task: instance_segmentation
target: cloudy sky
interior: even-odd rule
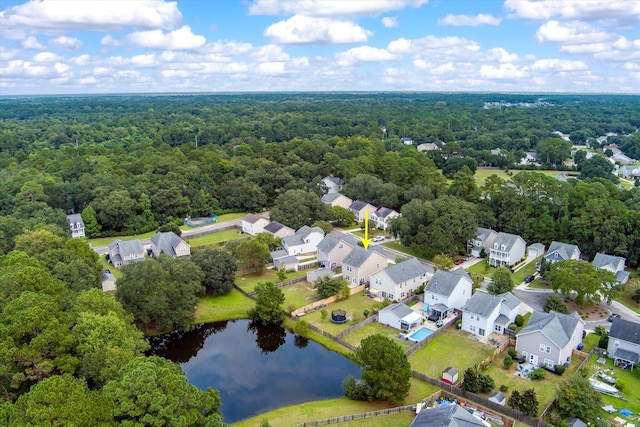
[[[0,95],[103,93],[292,91],[460,91],[640,93],[640,0],[465,0],[171,0],[36,0],[28,1],[0,0]]]

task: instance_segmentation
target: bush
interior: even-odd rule
[[[508,355],[513,359],[517,359],[517,352],[514,347],[509,347],[507,351]]]
[[[605,334],[601,336],[598,343],[598,347],[603,349],[607,349],[608,348],[609,336]]]
[[[364,317],[367,318],[368,318],[369,314],[370,314],[369,310],[365,309],[363,312]]]
[[[462,320],[458,320],[456,324],[456,328],[459,329],[463,328],[462,327]]]
[[[524,323],[524,318],[522,315],[518,314],[515,318],[515,323],[517,327],[522,327]]]
[[[294,328],[294,332],[300,335],[304,336],[308,333],[309,329],[309,325],[307,321],[305,320],[300,320],[295,324]]]
[[[326,309],[322,309],[320,313],[321,313],[321,318],[322,320],[326,320],[328,316],[328,313]]]
[[[509,387],[508,386],[503,384],[503,385],[500,386],[499,390],[504,393],[508,391]]]
[[[518,328],[517,327],[515,323],[511,323],[510,325],[509,323],[508,329],[514,331]]]
[[[546,373],[545,369],[541,368],[535,368],[530,375],[530,378],[533,380],[541,380],[545,378],[546,374]]]
[[[607,332],[604,326],[600,325],[596,325],[594,329],[594,333],[599,336],[601,336],[607,334]]]
[[[565,372],[566,368],[564,365],[555,365],[554,368],[554,372],[559,375],[561,375]]]
[[[487,393],[494,389],[495,387],[495,382],[491,376],[484,374],[478,374],[478,380],[480,391]]]
[[[503,364],[506,369],[510,368],[513,364],[514,363],[513,359],[510,355],[506,355],[503,360]]]

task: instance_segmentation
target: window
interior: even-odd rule
[[[432,300],[435,300],[435,295],[432,294]]]
[[[522,355],[523,359],[525,359],[526,361],[528,354],[526,351],[522,351]]]
[[[548,345],[546,348],[546,353],[549,354],[550,354],[551,350],[551,349]]]
[[[347,266],[346,269],[348,271],[352,271],[352,270],[351,266]]]
[[[470,331],[475,333],[476,329],[476,326],[474,325],[470,325],[469,330],[470,328]]]
[[[545,358],[544,360],[544,364],[547,368],[552,369],[553,369],[554,365],[553,361]]]
[[[497,332],[502,332],[502,328],[501,325],[496,324],[494,327],[494,330]]]
[[[543,352],[545,351],[545,347],[547,347],[543,344],[540,344],[539,347],[539,351]]]
[[[350,281],[350,277],[351,276],[347,275],[345,277],[347,281]],[[383,296],[384,298],[384,295]]]
[[[485,334],[485,330],[481,328],[480,327],[478,332],[480,336],[484,336]]]
[[[405,292],[402,292],[401,294],[401,298],[404,298],[405,296]]]

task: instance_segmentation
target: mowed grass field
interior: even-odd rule
[[[478,168],[475,174],[476,182],[479,187],[485,184],[487,178],[494,174],[501,178],[506,180],[510,180],[511,178],[505,171],[501,169],[487,168]],[[562,171],[552,170],[542,170],[538,171],[531,171],[533,172],[537,172],[545,174],[545,175],[554,177],[560,174]],[[580,173],[573,171],[565,171],[565,174],[569,176],[574,176]],[[523,171],[520,170],[512,170],[514,175]]]

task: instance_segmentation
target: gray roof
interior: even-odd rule
[[[81,215],[82,214],[70,214],[66,216],[68,221],[71,225],[74,225],[79,222],[83,227],[84,225],[83,221]]]
[[[410,427],[485,427],[484,423],[479,419],[475,417],[466,409],[456,404],[425,409],[421,410],[411,423]]]
[[[317,246],[317,250],[320,252],[328,253],[329,252],[339,243],[340,239],[330,235],[327,235],[319,242]]]
[[[110,281],[114,281],[115,283],[116,279],[115,277],[110,271],[106,270],[102,272],[101,282]]]
[[[363,209],[368,205],[370,205],[367,203],[362,201],[356,200],[357,201],[353,201],[349,207],[350,210],[359,211]]]
[[[360,267],[373,253],[377,253],[375,251],[371,250],[364,249],[364,248],[356,245],[343,260],[342,263],[351,266],[356,267]]]
[[[265,219],[262,216],[254,214],[247,214],[242,220],[253,224],[254,223],[255,223],[261,219]]]
[[[123,258],[127,255],[132,254],[136,254],[145,253],[140,242],[138,239],[124,241],[119,239],[117,239],[111,243],[110,243],[108,247],[111,252],[115,247],[119,247],[119,255]]]
[[[518,337],[522,335],[539,331],[557,346],[562,349],[569,343],[578,325],[582,323],[579,315],[575,312],[570,315],[560,313],[553,311],[547,313],[539,311],[533,311],[528,323],[516,336]]]
[[[298,261],[297,257],[292,255],[290,256],[288,256],[281,258],[278,259],[279,262],[285,264],[297,263]]]
[[[636,344],[640,344],[640,323],[636,323],[619,318],[614,320],[610,330],[609,336],[622,340]]]
[[[472,278],[470,276],[467,271],[463,268],[461,267],[459,267],[454,270],[451,273],[467,279],[472,282],[473,282]]]
[[[327,180],[332,182],[337,185],[344,185],[344,181],[341,178],[337,177],[328,176],[323,179],[323,180]]]
[[[375,215],[379,218],[386,218],[390,215],[394,213],[398,214],[395,210],[388,208],[384,207],[380,207],[375,211]]]
[[[545,246],[541,243],[536,243],[529,245],[529,247],[530,252],[533,249],[537,251],[539,253],[543,253],[545,249]]]
[[[437,270],[427,284],[425,290],[439,295],[450,296],[460,282],[462,275],[458,273],[445,271],[446,270]],[[472,283],[470,278],[466,277],[470,283]]]
[[[489,396],[489,400],[495,402],[495,403],[504,404],[504,402],[506,399],[506,397],[502,392],[498,391],[493,393]]]
[[[580,253],[577,245],[563,243],[561,242],[553,241],[546,255],[545,254],[545,259],[555,261],[562,261],[571,259],[571,256],[576,249]]]
[[[319,268],[321,269],[314,270],[307,272],[307,278],[312,279],[317,279],[326,276],[332,276],[335,274],[331,269],[327,268]]]
[[[631,362],[635,364],[636,363],[640,360],[640,356],[639,354],[632,351],[619,348],[617,348],[614,352],[613,356],[616,358],[624,359],[625,360]]]
[[[616,277],[619,283],[625,284],[629,279],[630,277],[630,273],[626,271],[619,271],[616,273]]]
[[[341,196],[341,194],[339,193],[330,193],[322,196],[321,201],[324,203],[330,204],[331,203],[335,200]]]
[[[159,232],[152,236],[151,241],[158,249],[159,253],[164,253],[171,256],[177,256],[175,249],[180,243],[184,241],[181,237],[177,236],[174,232],[168,231],[170,232]]]
[[[598,269],[609,266],[616,271],[621,261],[624,266],[626,259],[622,257],[610,255],[602,253],[597,253],[592,263]]]
[[[484,243],[490,235],[494,232],[493,230],[481,227],[477,227],[477,240],[479,240],[483,242]]]
[[[526,246],[526,243],[520,236],[503,232],[499,232],[496,237],[492,243],[492,247],[498,245],[500,251],[503,244],[505,247],[504,251],[509,252],[517,241],[522,240]]]
[[[463,311],[477,314],[481,316],[486,317],[494,311],[499,304],[504,303],[510,310],[516,307],[521,303],[512,293],[508,292],[498,295],[493,295],[480,290],[475,292],[463,308]]]
[[[387,267],[384,270],[393,281],[397,284],[414,278],[426,274],[427,270],[416,258],[411,258],[407,260]]]
[[[286,236],[282,238],[282,244],[287,246],[288,247],[303,245],[304,241],[302,237],[298,235],[292,235],[290,236]]]
[[[510,319],[506,316],[502,314],[500,314],[496,319],[494,323],[499,325],[506,326],[510,323]]]
[[[310,227],[305,225],[296,231],[295,234],[299,236],[303,239],[304,239],[312,233],[317,232],[324,236],[324,231],[319,227]]]
[[[276,221],[272,221],[264,227],[264,230],[269,232],[271,233],[275,233],[282,229],[283,227],[287,227],[285,225],[280,223]]]
[[[270,254],[272,259],[274,260],[286,257],[287,255],[288,257],[288,252],[283,249],[277,249],[279,250],[272,251]]]
[[[587,423],[586,425],[581,419],[577,418],[568,418],[566,422],[571,427],[587,427]]]
[[[402,303],[393,303],[395,304],[391,304],[380,311],[390,311],[394,313],[397,317],[401,319],[414,312],[411,308],[406,305]]]

